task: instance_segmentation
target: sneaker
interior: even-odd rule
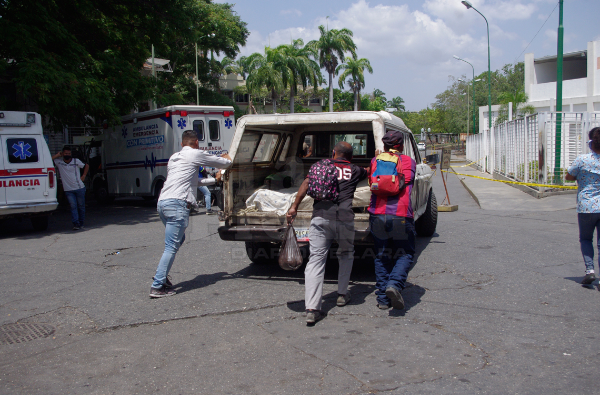
[[[391,305],[386,304],[382,304],[378,303],[377,306],[380,310],[389,310],[391,307]]]
[[[80,227],[78,225],[74,225],[72,230],[80,230]]]
[[[80,225],[79,229],[83,230],[86,228],[82,225]]]
[[[169,275],[168,275],[164,284],[162,285],[166,288],[169,289],[174,288],[174,286],[171,280],[171,276]],[[153,276],[152,278],[153,282],[155,279]]]
[[[336,301],[337,306],[341,307],[346,305],[350,302],[351,298],[351,294],[349,290],[347,290],[346,294],[342,295],[343,294],[338,294],[337,303]]]
[[[386,296],[390,299],[392,307],[396,309],[400,310],[404,309],[405,305],[403,299],[399,290],[393,287],[388,287],[385,292]]]
[[[177,293],[173,290],[171,289],[167,289],[164,285],[160,288],[151,288],[150,294],[150,298],[158,298],[175,295]]]
[[[588,273],[583,279],[581,283],[581,284],[586,285],[592,284],[595,280],[596,278],[594,273]]]
[[[214,210],[210,209],[212,210],[206,210],[206,215],[214,215],[218,213],[216,212],[218,211]]]
[[[324,312],[317,310],[309,310],[308,312],[307,310],[306,321],[307,325],[313,325],[317,322],[323,319],[326,315]]]

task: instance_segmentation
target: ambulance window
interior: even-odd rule
[[[219,121],[217,120],[209,120],[209,136],[211,141],[216,141],[220,139],[220,134]]]
[[[33,163],[39,161],[37,143],[35,138],[8,138],[6,141],[8,158],[10,163]]]
[[[193,123],[193,129],[196,133],[199,141],[204,141],[204,122],[201,120],[194,120]]]

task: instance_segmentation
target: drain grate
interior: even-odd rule
[[[47,324],[31,323],[12,323],[0,326],[0,345],[13,344],[26,342],[41,338],[45,338],[51,335],[55,332],[55,328]]]

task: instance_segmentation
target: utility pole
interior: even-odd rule
[[[556,125],[555,148],[554,182],[557,184],[561,184],[560,164],[561,164],[562,132],[561,128],[562,126],[562,94],[563,72],[563,37],[564,33],[563,24],[563,0],[559,0],[559,20],[557,46],[557,72],[556,95]]]

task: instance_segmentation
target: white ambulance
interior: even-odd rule
[[[49,216],[58,206],[57,197],[56,174],[52,158],[47,144],[44,140],[40,114],[32,113],[0,110],[0,220],[12,217],[29,216],[35,230],[47,230]]]
[[[235,129],[234,107],[228,106],[191,106],[171,106],[149,111],[128,115],[121,118],[122,124],[113,128],[105,128],[102,145],[103,156],[102,160],[104,171],[98,174],[92,182],[95,195],[99,199],[129,196],[139,196],[149,199],[157,199],[167,176],[167,166],[170,156],[181,149],[181,135],[184,130],[196,130],[200,144],[200,148],[216,155],[228,152]]]

